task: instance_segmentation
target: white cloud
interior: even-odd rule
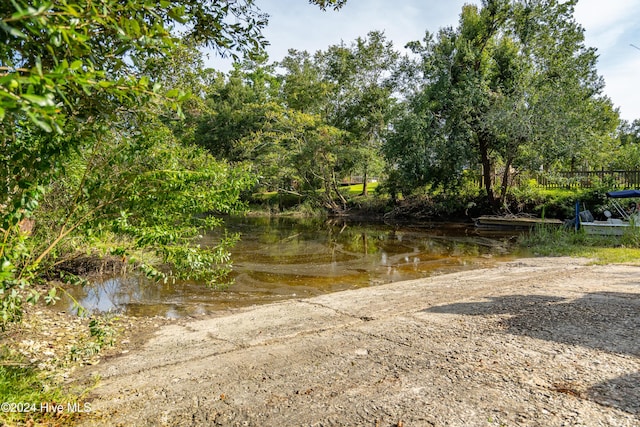
[[[616,64],[606,67],[603,74],[606,84],[605,93],[613,100],[614,104],[620,108],[621,117],[629,121],[640,118],[640,51],[638,51],[636,57],[625,61],[621,61]]]
[[[633,120],[640,117],[640,55],[639,51],[629,45],[633,44],[640,45],[640,0],[612,0],[605,3],[600,0],[580,0],[576,8],[575,15],[576,20],[585,28],[585,45],[597,48],[599,56],[598,71],[605,79],[606,84],[605,92],[620,109],[622,119]]]

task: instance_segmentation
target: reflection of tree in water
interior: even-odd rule
[[[423,228],[393,227],[382,224],[360,224],[339,220],[297,219],[287,218],[257,219],[250,218],[230,224],[233,231],[244,231],[241,241],[233,254],[235,261],[241,265],[260,263],[267,265],[283,267],[288,273],[299,265],[308,271],[314,264],[319,268],[328,263],[333,270],[338,265],[374,275],[381,274],[381,267],[413,266],[414,271],[420,271],[426,263],[443,262],[448,265],[467,263],[456,259],[479,257],[483,255],[502,255],[508,252],[508,245],[503,238],[499,240],[462,234],[454,235],[442,227]],[[389,280],[401,280],[402,276],[390,275],[391,271],[386,271]],[[261,230],[257,233],[251,233],[257,229]],[[425,266],[431,271],[432,266]]]
[[[151,282],[135,277],[122,277],[104,281],[94,289],[87,288],[79,297],[89,305],[104,310],[125,308],[129,314],[164,315],[175,313],[202,313],[222,307],[234,307],[271,302],[293,297],[300,298],[336,291],[428,276],[436,272],[444,272],[485,265],[488,261],[478,255],[504,253],[505,241],[455,234],[441,228],[395,227],[382,224],[360,224],[337,220],[277,218],[251,218],[226,218],[227,232],[240,234],[240,240],[232,250],[234,284],[227,289],[216,291],[194,282],[180,282],[169,284]],[[203,238],[202,244],[215,245],[225,232],[218,230]]]
[[[75,288],[71,290],[72,295],[81,302],[82,307],[92,312],[96,311],[100,312],[117,311],[123,308],[127,304],[141,297],[140,292],[138,287],[131,282],[137,280],[133,278],[116,277],[101,281],[97,281],[80,288]]]

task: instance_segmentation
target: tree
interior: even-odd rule
[[[537,161],[525,164],[533,169],[556,167],[571,169],[592,165],[592,167],[604,166],[603,159],[612,150],[619,117],[608,98],[602,95],[604,82],[597,72],[597,51],[584,45],[584,29],[572,18],[576,2],[538,1],[533,3],[517,2],[514,8],[512,28],[513,37],[519,44],[522,56],[529,59],[531,70],[526,80],[528,89],[526,100],[532,123],[529,141],[530,153],[537,153]],[[552,50],[547,46],[556,46]]]
[[[199,118],[194,140],[220,158],[251,164],[255,174],[259,176],[259,188],[284,194],[304,195],[315,200],[320,198],[323,204],[334,210],[343,210],[346,202],[337,188],[339,164],[345,159],[354,157],[344,149],[345,133],[329,125],[322,113],[327,109],[330,84],[321,79],[320,68],[313,62],[308,54],[291,51],[289,56],[280,64],[286,71],[285,75],[275,76],[275,65],[268,65],[266,57],[236,62],[233,70],[226,75],[219,75],[207,90],[205,102],[208,111]]]
[[[194,142],[207,149],[215,156],[220,159],[226,159],[234,162],[250,159],[251,155],[244,152],[238,142],[243,138],[259,130],[262,126],[268,113],[274,108],[274,103],[278,103],[278,91],[279,83],[274,75],[273,65],[267,64],[268,57],[264,56],[253,59],[234,63],[234,68],[226,75],[221,73],[217,74],[206,90],[204,97],[204,112],[194,119],[195,127]]]
[[[618,138],[623,146],[630,144],[640,144],[640,119],[636,119],[630,123],[627,121],[622,121],[619,127],[618,132]]]
[[[392,78],[399,56],[392,43],[387,41],[382,32],[375,31],[369,33],[366,38],[359,38],[349,46],[340,45],[332,46],[325,52],[317,52],[315,59],[322,72],[323,80],[330,85],[325,112],[327,122],[333,126],[347,132],[352,149],[351,164],[345,164],[344,168],[347,172],[358,171],[363,175],[363,195],[367,195],[367,180],[370,172],[380,172],[382,163],[381,148],[384,133],[387,129],[394,102],[395,82]]]
[[[391,76],[399,55],[381,32],[371,32],[365,39],[359,38],[348,46],[344,44],[331,46],[325,51],[318,51],[312,56],[307,52],[290,51],[279,65],[285,71],[281,76],[281,98],[285,105],[299,113],[318,116],[329,128],[339,129],[340,140],[329,138],[326,153],[333,153],[325,159],[334,159],[327,164],[332,168],[331,180],[335,181],[355,172],[364,175],[363,195],[367,193],[368,173],[381,170],[382,161],[380,151],[381,142],[388,123],[392,105],[394,88]]]
[[[313,200],[320,199],[325,207],[335,212],[340,212],[345,209],[346,201],[338,189],[337,165],[344,156],[344,132],[327,124],[320,115],[304,113],[273,104],[261,129],[240,140],[243,151],[251,155],[251,161],[261,178],[260,184],[271,190],[298,195],[305,195]]]
[[[93,194],[82,179],[70,203],[83,202],[77,206],[68,206],[67,216],[60,219],[62,228],[44,245],[41,254],[31,254],[26,243],[31,238],[24,228],[25,220],[37,213],[44,194],[67,178],[70,169],[84,153],[111,153],[110,148],[125,139],[139,144],[142,125],[161,110],[171,107],[180,112],[180,105],[186,98],[180,87],[163,90],[160,81],[146,72],[152,58],[166,57],[185,41],[197,47],[208,46],[222,53],[253,55],[266,43],[260,32],[268,22],[252,0],[228,1],[199,0],[150,2],[139,0],[64,1],[13,0],[0,4],[0,155],[2,159],[0,197],[1,222],[0,271],[3,323],[14,319],[20,314],[21,288],[28,288],[46,259],[55,255],[54,248],[81,228],[83,222],[99,228],[101,219],[112,222],[114,216],[97,213],[108,205],[99,202],[90,209],[84,193]],[[172,171],[177,190],[194,182],[186,169]],[[342,6],[343,0],[310,0],[322,8]],[[85,208],[89,209],[69,226],[67,220]],[[199,185],[200,192],[212,184],[204,178]],[[167,237],[163,234],[146,242],[152,245]],[[94,170],[92,161],[85,160],[85,170]],[[129,209],[144,208],[143,204],[129,203]],[[139,155],[149,148],[133,146]],[[183,153],[182,161],[196,153]],[[94,141],[102,141],[95,148],[91,148]],[[37,299],[37,291],[28,298]],[[218,201],[229,200],[224,195]],[[135,198],[136,192],[126,195]]]
[[[288,55],[277,65],[285,71],[278,77],[281,81],[281,96],[284,103],[287,107],[308,114],[321,114],[326,113],[327,106],[332,86],[323,76],[320,64],[306,51],[298,51],[291,49],[288,53]]]
[[[615,169],[630,170],[638,170],[640,167],[640,119],[637,119],[632,122],[622,121],[618,129],[618,140],[619,146],[612,154],[610,166]]]
[[[485,0],[480,8],[471,4],[463,7],[458,28],[447,28],[440,31],[436,39],[428,33],[423,43],[414,42],[409,45],[420,58],[418,64],[405,66],[413,76],[421,74],[421,84],[408,94],[408,110],[394,126],[396,131],[386,148],[388,158],[397,168],[397,175],[417,185],[459,185],[465,169],[473,169],[480,165],[487,199],[495,208],[504,200],[510,180],[509,175],[513,166],[533,168],[583,157],[602,139],[609,140],[617,120],[609,101],[601,96],[602,82],[595,69],[596,60],[595,51],[584,46],[583,30],[573,19],[574,1],[561,2],[553,0],[521,1]],[[495,197],[493,177],[498,164],[504,169],[499,199]]]

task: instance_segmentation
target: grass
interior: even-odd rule
[[[581,256],[595,258],[597,264],[611,264],[620,263],[640,265],[640,248],[595,248],[595,250],[588,252],[586,251],[582,254],[576,256]]]
[[[83,413],[91,410],[90,403],[85,401],[86,396],[96,384],[79,384],[71,386],[64,380],[76,367],[86,363],[97,363],[96,355],[101,349],[113,345],[117,331],[112,323],[113,316],[101,316],[79,321],[63,316],[47,315],[48,310],[27,311],[21,325],[13,325],[0,334],[0,417],[0,426],[74,426]]]
[[[594,236],[588,235],[581,231],[568,230],[560,228],[539,227],[527,235],[522,236],[519,243],[522,248],[537,255],[548,256],[564,256],[585,257],[593,259],[596,264],[629,263],[640,265],[640,227],[631,229],[622,236]]]
[[[361,194],[363,190],[363,184],[356,184],[354,185],[353,185],[342,187],[349,190],[347,194],[350,196],[357,196]],[[367,185],[368,193],[373,194],[378,186],[380,184],[377,182],[369,182]]]
[[[0,402],[2,406],[0,413],[0,425],[34,425],[65,426],[72,425],[78,415],[69,409],[67,405],[78,403],[83,407],[79,396],[63,390],[62,386],[54,382],[43,372],[28,364],[23,363],[15,357],[8,356],[5,349],[0,367]],[[63,410],[56,411],[59,407]]]

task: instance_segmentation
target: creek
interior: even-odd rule
[[[92,311],[116,311],[135,316],[163,316],[172,318],[203,315],[229,308],[236,308],[297,298],[305,298],[321,294],[431,276],[436,274],[487,267],[496,263],[518,257],[514,234],[481,235],[469,224],[438,223],[411,225],[394,225],[336,220],[243,217],[225,219],[226,232],[240,234],[240,240],[232,250],[233,270],[231,274],[234,283],[221,289],[212,289],[201,283],[186,281],[170,284],[156,283],[134,275],[106,278],[83,288],[72,288],[71,293],[84,307]],[[217,241],[220,231],[203,236],[203,244],[213,244]],[[62,305],[71,307],[68,298]]]

